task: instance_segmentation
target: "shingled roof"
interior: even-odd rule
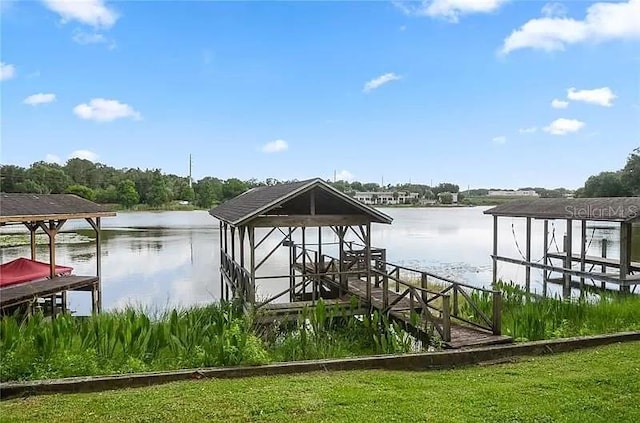
[[[544,198],[528,200],[518,200],[494,207],[483,213],[496,216],[519,217],[529,217],[539,219],[562,219],[629,222],[638,220],[640,216],[640,197],[612,197],[610,198],[581,198],[577,199],[563,198]]]
[[[328,184],[319,178],[302,181],[254,188],[210,210],[210,214],[220,220],[235,226],[241,226],[259,216],[277,213],[285,213],[282,209],[282,205],[290,205],[290,210],[299,209],[299,204],[295,204],[297,198],[302,196],[314,189],[322,195],[323,203],[318,205],[319,208],[323,207],[329,214],[359,214],[368,216],[372,222],[383,223],[392,223],[392,218],[374,208],[363,204]],[[319,214],[324,213],[320,209]]]
[[[0,223],[15,223],[48,220],[81,218],[115,216],[115,213],[110,211],[103,206],[77,196],[72,194],[35,194],[13,193],[0,193]]]

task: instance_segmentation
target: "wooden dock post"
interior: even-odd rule
[[[447,342],[451,341],[451,332],[450,309],[450,295],[442,295],[442,321],[443,337],[443,341]]]
[[[587,230],[586,229],[586,220],[581,220],[581,243],[580,264],[580,268],[581,272],[585,272],[586,248],[587,244],[586,235]],[[580,296],[583,297],[584,295],[584,289],[585,279],[583,275],[579,279],[580,292]]]
[[[531,263],[531,235],[532,221],[531,217],[526,217],[526,259],[527,263]],[[527,265],[525,269],[525,284],[527,295],[531,292],[530,288],[531,280],[531,266]]]
[[[548,221],[549,220],[545,219],[543,225],[544,226],[543,231],[543,263],[546,267],[548,264],[548,251],[549,247],[548,232]],[[548,270],[543,268],[543,297],[546,297],[547,293]]]
[[[606,259],[607,257],[607,244],[608,242],[606,238],[603,238],[602,241],[601,250],[601,254],[602,258]],[[606,273],[607,267],[604,261],[601,267],[601,271],[602,273]],[[604,291],[606,288],[606,282],[602,280],[601,285],[601,287]]]
[[[236,252],[235,244],[236,228],[233,226],[231,226],[231,258],[234,264],[235,264],[236,260],[236,255],[235,250]],[[225,298],[228,302],[230,298],[229,288],[228,284],[225,284]]]
[[[220,274],[220,300],[224,300],[224,286],[227,282],[226,281],[225,274],[223,270],[223,265],[226,261],[225,260],[223,246],[223,222],[219,220],[219,244],[220,266],[219,272]]]
[[[247,294],[247,298],[246,300],[251,306],[253,308],[255,304],[256,273],[255,258],[256,254],[255,241],[255,227],[251,226],[248,229],[249,244],[250,252],[250,281],[249,291]]]
[[[501,335],[501,326],[502,320],[501,322],[502,312],[502,292],[498,290],[494,290],[492,294],[493,304],[492,310],[493,330],[493,335]]]
[[[492,283],[495,284],[497,283],[497,266],[498,260],[497,261],[498,250],[498,216],[494,214],[493,219],[493,254],[492,258],[493,266],[493,270]]]
[[[566,229],[565,248],[566,256],[564,262],[564,269],[572,269],[572,223],[573,223],[572,219],[566,219]],[[569,298],[571,295],[571,281],[572,277],[570,273],[564,273],[563,298]]]
[[[620,270],[619,274],[620,284],[620,291],[623,293],[630,293],[630,288],[626,281],[627,277],[629,274],[631,250],[631,242],[632,228],[631,223],[621,222],[620,227]]]

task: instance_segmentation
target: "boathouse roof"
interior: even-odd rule
[[[78,219],[113,216],[117,214],[100,205],[72,194],[36,194],[14,193],[0,193],[0,224],[29,222],[66,219]]]
[[[537,219],[563,219],[618,222],[632,222],[640,219],[640,197],[610,197],[608,198],[544,198],[512,201],[484,211],[488,215],[512,217],[529,217]]]
[[[370,222],[388,224],[392,222],[392,218],[376,209],[360,202],[348,195],[338,190],[319,178],[308,180],[254,188],[210,210],[210,214],[220,220],[233,226],[319,226],[359,224]]]

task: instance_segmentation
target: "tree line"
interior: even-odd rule
[[[27,168],[15,165],[0,165],[0,191],[10,193],[34,193],[38,194],[59,193],[71,193],[99,203],[119,204],[127,208],[142,204],[154,207],[159,207],[175,201],[185,201],[200,207],[207,208],[232,198],[254,187],[287,182],[271,178],[261,181],[254,179],[244,181],[236,178],[222,179],[208,176],[190,184],[189,178],[173,174],[164,174],[160,169],[116,168],[100,163],[78,158],[72,158],[63,165],[41,161],[35,162]],[[440,192],[459,192],[459,186],[447,182],[434,187],[417,184],[406,184],[381,186],[376,183],[337,181],[332,183],[338,189],[347,193],[353,193],[357,191],[401,191],[418,192],[423,198],[435,198]]]
[[[576,197],[613,197],[636,196],[640,195],[640,148],[636,148],[628,157],[625,165],[622,169],[615,171],[605,171],[590,177],[585,182],[584,186],[576,191]]]

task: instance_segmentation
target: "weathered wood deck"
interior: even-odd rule
[[[84,276],[73,275],[69,276],[64,276],[7,286],[0,289],[0,308],[2,309],[18,305],[32,301],[38,298],[43,298],[66,291],[90,291],[94,289],[99,280],[97,276]]]
[[[382,286],[377,287],[371,283],[371,307],[381,312],[387,312],[390,317],[409,327],[416,333],[424,332],[427,322],[424,317],[414,326],[410,313],[420,306],[414,302],[413,307],[409,298],[405,297],[398,299],[401,295],[390,288],[388,291],[388,303],[392,304],[397,300],[398,302],[389,309],[385,311],[383,303],[384,290]],[[492,332],[452,320],[451,325],[451,340],[444,343],[445,347],[453,349],[489,345],[509,343],[513,341],[511,337],[503,335],[494,335]],[[367,304],[367,281],[360,278],[355,275],[349,275],[346,294],[355,296],[363,303]],[[322,277],[322,283],[336,287],[339,285],[330,277]],[[315,269],[313,265],[307,264],[307,271],[312,274]],[[295,270],[302,271],[302,265],[294,264]],[[436,319],[440,318],[436,315]]]

